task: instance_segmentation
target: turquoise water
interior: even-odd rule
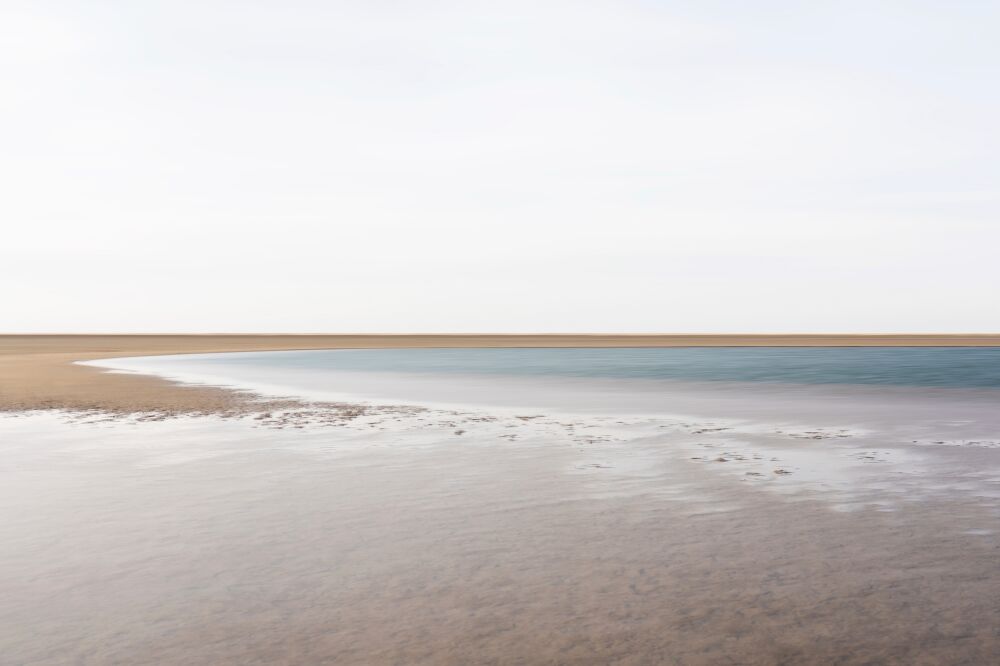
[[[559,348],[322,350],[201,355],[202,363],[218,368],[277,370],[292,370],[534,376],[661,379],[695,381],[763,382],[974,388],[1000,388],[1000,347],[977,348],[875,347],[849,348],[785,348],[729,347],[725,348]]]

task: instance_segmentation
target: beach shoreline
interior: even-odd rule
[[[986,663],[998,650],[996,553],[1000,510],[1000,445],[990,400],[972,401],[973,389],[795,386],[798,403],[780,386],[713,387],[709,399],[724,419],[673,414],[694,399],[692,383],[671,394],[637,388],[638,380],[444,376],[441,386],[458,377],[468,408],[442,408],[430,386],[406,382],[400,403],[371,404],[360,374],[343,383],[361,398],[354,402],[312,402],[308,392],[277,393],[235,371],[224,389],[202,384],[182,371],[153,374],[158,367],[206,360],[133,358],[101,368],[76,361],[179,354],[414,346],[510,346],[525,339],[242,336],[66,336],[54,338],[0,336],[0,438],[4,443],[2,574],[8,620],[0,630],[1,651],[19,663],[75,661],[237,664],[255,661],[364,664],[501,662],[602,664],[609,663]],[[502,390],[518,397],[518,406],[487,407]],[[552,347],[582,344],[581,338],[542,339]],[[874,415],[892,422],[864,427]],[[959,392],[944,401],[936,392]]]
[[[303,335],[114,335],[0,334],[0,411],[19,411],[41,409],[91,410],[125,413],[156,411],[175,413],[218,413],[260,408],[253,395],[216,387],[179,385],[154,376],[114,373],[75,363],[117,357],[205,353],[337,349],[454,347],[459,348],[516,347],[688,347],[777,346],[785,347],[846,346],[922,347],[939,346],[1000,346],[1000,334],[928,335],[573,335]]]

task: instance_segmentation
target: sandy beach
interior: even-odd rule
[[[1000,343],[995,337],[770,338],[585,336],[0,336],[0,591],[0,653],[17,664],[430,664],[784,664],[791,663],[988,664],[1000,648],[996,563],[1000,509],[1000,442],[995,423],[996,391],[902,387],[699,389],[596,378],[495,377],[406,381],[396,375],[378,378],[412,398],[398,403],[322,402],[167,381],[152,374],[119,374],[73,361],[164,355],[135,363],[196,363],[173,355],[200,352],[409,347],[775,345],[981,346]],[[362,375],[348,375],[347,388],[363,390]],[[440,406],[457,396],[468,402],[464,408]]]
[[[179,386],[151,377],[108,373],[73,362],[113,357],[218,352],[311,349],[413,347],[581,347],[784,346],[999,346],[1000,335],[554,335],[0,335],[0,411],[53,408],[106,410],[120,412],[149,411],[186,412],[236,411],[245,405],[245,396],[213,388]]]

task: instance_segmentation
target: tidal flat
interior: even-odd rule
[[[1000,651],[1000,571],[997,567],[1000,515],[1000,442],[901,442],[862,428],[757,423],[636,415],[587,415],[526,410],[304,404],[271,411],[179,416],[48,410],[9,413],[1,418],[0,651],[9,664],[175,664],[322,663],[355,664],[581,663],[585,664],[990,663]]]
[[[73,349],[19,347],[4,357],[0,421],[0,662],[16,664],[787,664],[980,664],[996,662],[1000,642],[1000,348],[637,349],[408,349],[190,354],[182,344],[166,357],[148,340],[101,340]],[[114,358],[123,345],[145,357]]]

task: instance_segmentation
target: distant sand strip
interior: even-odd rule
[[[77,365],[73,361],[115,357],[196,353],[353,348],[478,347],[700,347],[737,346],[1000,346],[1000,334],[978,335],[0,335],[0,412],[45,408],[121,412],[224,412],[250,409],[249,396],[221,389],[178,385],[154,377],[107,373],[97,368]]]

